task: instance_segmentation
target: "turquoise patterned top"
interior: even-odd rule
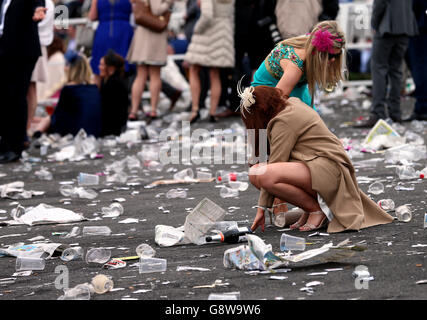
[[[250,86],[257,86],[262,85],[276,87],[283,74],[283,70],[279,62],[283,59],[287,59],[294,63],[303,73],[299,81],[289,96],[299,98],[310,107],[312,103],[312,98],[309,92],[304,67],[304,62],[296,53],[294,47],[282,43],[278,43],[275,47],[261,64],[257,71],[255,72],[253,81]]]

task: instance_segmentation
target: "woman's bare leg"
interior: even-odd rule
[[[35,131],[39,131],[44,133],[45,132],[47,131],[51,123],[51,117],[49,116],[41,118],[40,118],[35,128]]]
[[[140,64],[137,68],[137,74],[135,79],[132,85],[131,96],[131,109],[130,114],[135,115],[137,114],[141,101],[143,92],[145,88],[145,84],[147,79],[148,73],[147,66],[141,65]]]
[[[37,108],[37,99],[36,82],[31,82],[28,90],[27,97],[28,111],[27,126],[27,130],[29,130],[31,126],[32,120],[34,116],[36,108]]]
[[[190,122],[193,118],[195,118],[199,109],[199,103],[201,92],[201,87],[200,76],[199,74],[201,69],[200,66],[196,65],[190,65],[189,70],[189,79],[190,87],[192,102],[192,114],[190,118]]]
[[[150,116],[157,116],[157,107],[158,105],[161,88],[160,67],[158,66],[149,66],[148,71],[149,71],[150,85],[149,83],[151,109]]]
[[[267,165],[266,172],[258,177],[260,187],[264,189],[271,194],[301,208],[307,212],[311,212],[322,211],[317,200],[317,192],[312,189],[310,171],[306,165],[302,163],[292,162],[286,162],[284,163],[276,163]],[[298,222],[302,224],[306,222],[314,225],[318,225],[324,217],[324,215],[310,215],[308,216],[304,214]]]
[[[210,111],[210,115],[215,116],[216,112],[219,102],[221,95],[222,87],[221,85],[220,72],[219,68],[210,68],[209,72],[210,78],[210,84],[211,94],[210,101],[211,99]]]

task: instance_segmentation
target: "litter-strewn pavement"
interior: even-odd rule
[[[257,231],[254,235],[271,247],[271,255],[284,258],[324,247],[327,252],[330,244],[353,246],[352,254],[331,254],[327,260],[309,258],[270,269],[252,267],[258,264],[257,257],[247,255],[256,262],[246,269],[225,267],[225,251],[250,243],[209,243],[197,245],[185,238],[179,239],[188,214],[206,198],[224,210],[218,221],[235,221],[239,227],[250,226],[256,212],[258,192],[252,185],[240,184],[236,185],[215,181],[217,170],[241,173],[248,170],[245,163],[198,164],[192,159],[180,159],[180,163],[163,165],[154,155],[159,151],[155,142],[162,129],[168,129],[173,141],[182,141],[184,146],[196,146],[182,137],[181,113],[177,112],[143,130],[137,124],[122,137],[99,140],[95,147],[83,133],[76,139],[53,140],[46,137],[40,139],[42,145],[29,150],[24,162],[0,166],[0,299],[56,300],[65,298],[64,286],[74,290],[68,294],[91,300],[200,300],[215,299],[266,300],[329,299],[426,299],[427,229],[424,222],[426,211],[426,179],[419,178],[427,164],[425,153],[426,123],[410,122],[391,127],[405,140],[376,139],[374,146],[361,146],[370,130],[352,128],[348,122],[368,113],[362,99],[349,100],[344,96],[322,101],[319,111],[329,128],[340,138],[352,157],[361,189],[375,200],[392,199],[396,208],[407,204],[412,215],[409,222],[396,220],[390,224],[354,232],[327,234],[325,229],[307,234],[269,225],[264,233]],[[215,129],[234,133],[242,131],[240,118],[230,118],[214,124],[202,120],[190,129],[203,129],[213,133]],[[282,233],[305,239],[305,251],[286,252],[279,250]],[[43,270],[17,271],[16,263],[19,258],[28,257],[29,251],[34,263],[44,259]],[[139,254],[158,261],[161,272],[147,272],[141,269]],[[109,254],[104,260],[87,262],[86,254],[92,248],[104,249]],[[198,147],[213,147],[223,140],[218,131]],[[84,254],[75,256],[59,257],[67,247],[81,247]],[[156,232],[164,231],[170,226],[170,239],[159,241]],[[403,100],[404,115],[411,112],[412,100]],[[234,141],[235,157],[242,152],[243,141]],[[49,214],[35,217],[37,212],[57,211],[61,216],[54,218]],[[381,150],[384,146],[388,149],[401,147],[406,153],[394,156],[393,150]],[[193,177],[186,177],[182,170],[192,168]],[[178,185],[173,182],[178,172],[181,181]],[[378,190],[373,182],[381,182]],[[94,279],[99,274],[107,276]],[[105,227],[95,229],[88,226]],[[202,155],[196,161],[204,160]]]

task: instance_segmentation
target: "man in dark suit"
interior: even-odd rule
[[[0,163],[6,163],[18,160],[24,148],[24,144],[27,139],[26,129],[27,117],[27,102],[26,97],[31,78],[32,72],[38,58],[41,54],[37,23],[44,19],[46,10],[44,0],[0,0],[0,123]]]
[[[402,65],[405,53],[407,49],[410,37],[414,36],[418,33],[418,29],[413,10],[411,1],[393,0],[374,0],[371,24],[374,34],[371,63],[371,68],[373,84],[372,97],[371,115],[367,121],[356,124],[357,127],[372,127],[378,120],[387,118],[386,107],[388,107],[388,116],[395,122],[402,122],[400,104],[400,99],[402,72]],[[387,84],[391,85],[387,100]]]

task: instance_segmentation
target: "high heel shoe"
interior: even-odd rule
[[[214,123],[218,122],[218,118],[213,115],[210,115],[209,120],[210,123]]]
[[[300,226],[299,231],[307,232],[308,231],[312,231],[320,229],[324,227],[328,224],[328,220],[326,216],[323,211],[318,211],[314,212],[310,212],[309,214],[319,215],[323,214],[324,216],[323,218],[317,226],[312,224],[306,223],[301,228]]]
[[[199,120],[200,118],[200,114],[198,110],[196,111],[192,111],[192,117],[190,117],[190,124],[192,124]]]

